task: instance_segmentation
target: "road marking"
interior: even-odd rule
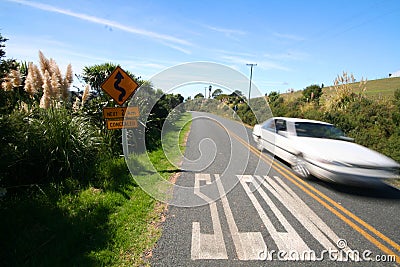
[[[328,250],[337,248],[337,244],[341,239],[336,234],[298,195],[283,182],[283,180],[276,176],[274,177],[282,187],[277,184],[270,178],[268,181],[276,191],[272,191],[279,200],[279,195],[283,198],[281,201],[291,212],[296,218],[305,228],[324,248]],[[341,249],[349,255],[351,259],[356,261],[360,259],[352,257],[351,249],[348,247]],[[265,180],[261,182],[266,186],[266,182]]]
[[[255,176],[261,184],[267,188],[291,213],[304,227],[326,250],[336,250],[338,241],[341,240],[334,232],[309,206],[282,181],[279,177],[275,176],[274,177],[278,183],[266,175],[263,180],[260,176]],[[355,254],[348,246],[340,250],[346,253],[339,253],[338,261],[347,260],[348,257],[353,261],[359,261],[360,259],[357,254]]]
[[[219,175],[215,173],[215,177],[219,193],[224,210],[225,215],[227,220],[229,229],[235,246],[237,255],[239,260],[260,260],[260,252],[267,250],[267,247],[260,232],[244,232],[240,233],[236,224],[226,195]]]
[[[192,222],[192,235],[191,258],[192,260],[201,259],[228,259],[222,232],[221,225],[219,218],[217,209],[216,202],[200,192],[200,181],[206,181],[206,184],[211,184],[211,174],[205,174],[195,173],[195,180],[194,193],[200,197],[208,203],[209,203],[214,234],[202,234],[200,231],[200,222]]]
[[[307,206],[305,202],[297,195],[278,177],[274,177],[275,181],[271,178],[267,176],[263,177],[248,175],[236,175],[238,179],[256,210],[271,237],[274,241],[280,251],[295,252],[300,258],[292,258],[289,254],[285,255],[283,259],[290,260],[311,261],[316,259],[316,253],[310,253],[311,250],[267,194],[264,188],[276,198],[309,232],[326,250],[334,250],[338,248],[331,242],[337,243],[340,239],[332,230],[329,226],[324,223],[320,217]],[[211,174],[196,174],[195,177],[194,193],[209,203],[214,234],[202,234],[200,231],[200,222],[192,222],[192,235],[191,260],[206,259],[228,259],[216,202],[201,192],[200,191],[200,181],[204,181],[208,184],[211,184]],[[239,260],[273,260],[268,251],[261,232],[239,232],[222,183],[219,174],[214,175],[218,191],[230,232],[236,251]],[[284,228],[284,231],[276,229],[255,195],[249,184],[253,184],[257,189],[257,191]],[[355,253],[347,246],[338,255],[337,261],[341,261],[350,259],[353,261],[359,261],[359,255]],[[266,255],[265,259],[261,255]]]
[[[285,168],[281,166],[273,160],[266,156],[255,148],[250,145],[234,133],[226,129],[227,132],[261,159],[272,166],[275,170],[302,190],[338,217],[363,236],[387,255],[395,255],[397,263],[400,263],[400,256],[391,249],[389,248],[352,221],[328,204],[328,202],[336,208],[364,227],[391,246],[400,252],[400,246],[395,242],[370,225],[348,210],[334,201],[330,198],[298,177],[296,176]],[[321,197],[319,197],[310,191],[313,191]]]
[[[249,175],[239,175],[238,177],[246,193],[250,199],[258,213],[266,228],[278,247],[279,250],[284,251],[299,251],[302,255],[304,251],[309,251],[310,249],[303,240],[289,223],[280,211],[260,186],[257,190],[258,192],[267,204],[278,219],[285,229],[285,232],[278,232],[260,204],[254,195],[254,194],[247,183],[255,183],[253,176]]]

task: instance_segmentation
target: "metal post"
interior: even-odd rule
[[[250,66],[250,78],[249,91],[248,104],[250,107],[250,96],[251,92],[252,78],[252,74],[253,66],[257,66],[257,64],[251,63],[249,64],[245,64],[248,66]]]

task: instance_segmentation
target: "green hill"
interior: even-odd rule
[[[395,77],[391,78],[386,78],[374,80],[367,81],[365,94],[369,97],[374,98],[376,97],[381,98],[389,98],[393,97],[395,90],[400,89],[400,77]],[[358,92],[359,88],[358,90],[359,83],[357,82],[350,84],[355,92]],[[329,91],[329,87],[323,87],[324,93],[328,93]]]
[[[372,80],[367,81],[365,95],[371,98],[390,98],[394,96],[394,92],[398,89],[400,89],[400,77],[395,77],[391,78],[387,78]],[[291,93],[287,93],[281,94],[285,99],[301,97],[303,91],[301,90]],[[359,89],[359,82],[355,82],[350,84],[356,94]],[[331,92],[330,86],[324,86],[323,89],[323,94],[327,95]]]

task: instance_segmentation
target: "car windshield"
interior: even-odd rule
[[[345,135],[342,130],[339,129],[332,125],[319,123],[307,122],[296,122],[295,124],[296,134],[297,136],[302,137],[324,138],[335,139],[342,139]]]

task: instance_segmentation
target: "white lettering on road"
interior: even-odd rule
[[[235,246],[237,255],[239,260],[260,260],[260,251],[266,251],[267,248],[260,232],[244,232],[240,233],[236,224],[226,195],[219,175],[215,173],[215,177],[219,193],[220,196],[230,232]]]
[[[204,234],[200,233],[200,222],[192,222],[192,237],[191,256],[192,260],[201,259],[228,259],[224,241],[217,209],[216,202],[200,192],[200,181],[204,180],[207,184],[211,184],[211,174],[204,174],[196,173],[195,178],[194,193],[204,200],[209,203],[214,234]]]

